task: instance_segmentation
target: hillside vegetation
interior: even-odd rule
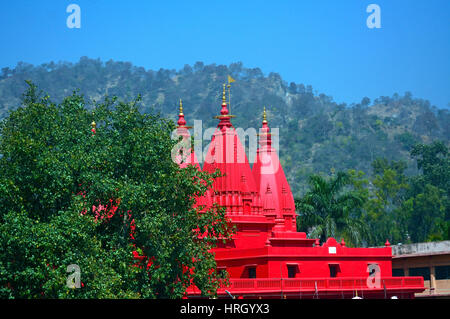
[[[20,62],[14,69],[3,68],[0,77],[0,118],[6,117],[9,111],[17,108],[21,103],[22,95],[27,87],[25,80],[31,80],[55,102],[61,102],[64,97],[77,90],[88,99],[99,101],[106,95],[117,96],[121,99],[130,100],[140,94],[142,98],[141,111],[160,114],[176,119],[178,99],[182,98],[188,123],[193,124],[194,119],[203,121],[204,128],[217,125],[213,117],[218,114],[222,85],[230,74],[236,81],[232,86],[232,112],[237,117],[233,120],[234,126],[246,129],[250,127],[258,128],[261,124],[262,107],[267,106],[270,127],[279,127],[281,161],[296,197],[304,194],[307,188],[307,177],[314,173],[330,174],[330,171],[360,170],[372,175],[371,163],[378,158],[385,158],[389,160],[403,160],[407,162],[406,174],[416,174],[416,165],[408,154],[416,143],[430,143],[438,139],[447,144],[450,138],[450,114],[448,110],[436,109],[426,100],[416,98],[409,92],[380,97],[371,102],[367,97],[355,105],[337,104],[332,97],[317,92],[309,85],[285,82],[278,73],[265,74],[258,68],[246,68],[240,63],[225,65],[205,65],[199,61],[192,66],[186,65],[182,70],[146,70],[127,62],[103,61],[82,57],[78,63],[48,63],[36,66]]]

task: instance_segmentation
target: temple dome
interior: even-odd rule
[[[256,160],[252,170],[261,199],[262,207],[263,212],[265,216],[276,218],[278,229],[282,229],[286,231],[296,231],[295,206],[294,199],[289,185],[281,165],[276,151],[272,146],[272,134],[270,130],[266,116],[266,111],[264,107],[264,112],[262,126],[260,130],[259,139],[260,146],[257,151]]]
[[[215,201],[220,205],[225,206],[228,212],[232,213],[248,215],[257,214],[257,189],[251,169],[243,146],[240,141],[237,133],[230,120],[234,116],[229,114],[224,91],[223,98],[222,107],[220,115],[216,116],[220,121],[217,128],[214,133],[206,155],[203,171],[210,173],[214,173],[217,169],[221,172],[222,176],[217,178],[214,182],[213,187]]]

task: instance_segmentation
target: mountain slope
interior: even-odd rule
[[[450,138],[450,114],[448,110],[439,110],[431,106],[427,100],[413,98],[409,91],[403,96],[381,97],[372,102],[366,97],[358,104],[348,105],[335,103],[331,97],[313,92],[312,87],[294,83],[287,84],[276,72],[266,75],[258,68],[250,69],[237,62],[230,65],[204,65],[201,61],[177,71],[162,69],[155,71],[134,66],[127,62],[101,61],[82,57],[78,63],[49,63],[37,66],[19,62],[15,69],[3,68],[0,78],[0,118],[7,116],[7,112],[19,106],[22,94],[26,88],[25,80],[31,80],[57,103],[77,89],[89,99],[100,100],[105,95],[115,95],[123,99],[132,99],[142,94],[142,112],[159,112],[175,119],[177,112],[178,99],[182,97],[185,114],[190,125],[195,119],[203,121],[203,128],[217,126],[213,116],[218,115],[222,86],[229,74],[237,81],[233,83],[231,111],[237,116],[233,121],[235,127],[259,129],[263,105],[267,107],[270,127],[279,128],[280,148],[280,158],[294,193],[298,195],[304,191],[306,177],[313,172],[329,173],[330,169],[341,170],[353,168],[370,173],[370,164],[376,157],[408,161],[410,174],[416,168],[409,158],[409,150],[415,142],[429,142],[438,139],[448,142]]]

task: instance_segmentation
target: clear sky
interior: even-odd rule
[[[227,65],[241,60],[246,67],[260,67],[264,73],[277,72],[287,81],[312,85],[318,92],[333,96],[335,102],[360,102],[365,95],[372,99],[380,96],[411,91],[415,97],[425,98],[441,109],[450,103],[450,0],[355,0],[327,1],[323,0],[263,1],[215,1],[172,1],[54,0],[15,0],[0,2],[0,67],[13,67],[20,61],[36,64],[61,61],[77,62],[81,56],[105,60],[130,61],[135,65],[156,70],[160,68],[180,69],[186,64],[193,64],[197,61]],[[66,8],[71,2],[81,7],[81,29],[69,29],[66,24],[67,16]],[[372,3],[378,4],[381,9],[381,29],[368,29],[366,7]]]

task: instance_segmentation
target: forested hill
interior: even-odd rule
[[[129,100],[142,95],[142,112],[159,112],[175,119],[177,112],[178,99],[182,97],[187,121],[192,125],[194,119],[203,120],[204,128],[218,124],[212,117],[218,114],[223,83],[227,82],[227,76],[231,75],[236,80],[232,89],[232,113],[237,116],[233,121],[234,126],[246,129],[250,127],[258,128],[261,124],[262,107],[267,106],[270,126],[280,128],[280,154],[284,169],[296,195],[303,193],[307,175],[320,172],[328,173],[332,170],[358,169],[370,174],[372,161],[379,157],[396,160],[402,159],[409,163],[407,172],[415,171],[415,165],[411,163],[409,151],[416,142],[428,143],[437,139],[448,143],[450,136],[450,111],[433,108],[428,101],[414,97],[408,91],[402,95],[393,92],[392,97],[382,96],[373,101],[365,97],[360,103],[348,105],[335,103],[332,97],[317,93],[311,86],[297,83],[287,83],[276,73],[265,74],[258,68],[245,68],[240,62],[229,65],[204,65],[201,61],[192,66],[186,65],[182,70],[146,70],[127,62],[101,61],[83,57],[78,63],[49,63],[37,66],[19,62],[15,69],[3,68],[0,77],[0,118],[7,116],[9,110],[17,108],[21,103],[21,97],[27,86],[24,80],[31,80],[56,103],[77,89],[89,99],[100,100],[105,94]]]

